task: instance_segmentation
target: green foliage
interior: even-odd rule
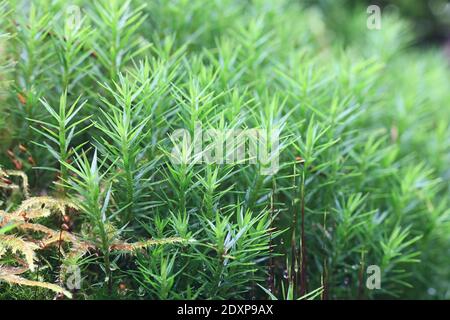
[[[82,201],[75,199],[80,205],[80,210],[86,217],[88,224],[87,238],[99,248],[103,257],[103,263],[102,268],[106,275],[106,279],[112,286],[110,247],[119,234],[111,220],[111,215],[109,209],[109,204],[111,197],[112,190],[107,181],[105,183],[104,178],[108,171],[102,172],[103,166],[103,162],[99,167],[97,156],[97,151],[95,150],[91,163],[87,158],[85,153],[75,157],[75,166],[66,163],[64,164],[71,172],[75,173],[77,177],[70,180],[68,187],[74,190],[76,195],[81,197]]]
[[[382,30],[367,30],[365,10],[326,12],[321,6],[310,6],[293,1],[184,1],[83,1],[2,1],[1,35],[8,35],[8,48],[0,49],[1,65],[16,64],[0,71],[2,81],[0,155],[1,166],[24,170],[30,177],[31,189],[69,198],[79,208],[71,227],[76,235],[93,246],[76,259],[63,258],[63,263],[81,266],[84,283],[74,298],[179,299],[342,299],[398,297],[405,298],[449,298],[450,279],[448,251],[450,231],[448,201],[450,171],[449,72],[445,55],[435,49],[423,50],[407,47],[413,37],[406,23],[393,14],[384,14]],[[208,152],[195,153],[187,143],[179,146],[180,158],[191,159],[186,163],[172,162],[171,153],[175,141],[171,134],[182,128],[194,138],[200,122],[203,132],[255,129],[279,133],[279,144],[266,143],[281,165],[277,173],[264,174],[263,163],[194,163]],[[381,269],[381,290],[366,289],[366,267],[377,264]],[[14,208],[19,204],[8,180],[0,180],[0,186],[6,189],[3,207]],[[52,282],[59,257],[50,256],[43,277]],[[15,298],[19,289],[5,288]],[[19,296],[33,298],[27,288]],[[49,219],[43,222],[53,226],[61,222]]]
[[[70,106],[67,105],[67,90],[60,96],[59,109],[56,111],[49,105],[47,101],[41,100],[44,107],[51,116],[54,123],[46,123],[46,122],[34,119],[29,119],[39,125],[40,125],[41,129],[33,127],[36,132],[46,138],[46,142],[42,143],[36,142],[34,143],[44,148],[53,156],[59,165],[60,178],[65,182],[68,178],[68,174],[66,166],[63,164],[67,163],[73,152],[75,152],[84,146],[82,142],[74,147],[71,146],[72,140],[84,132],[90,126],[85,126],[82,128],[77,128],[77,125],[86,121],[89,117],[80,118],[75,121],[73,121],[86,102],[81,103],[78,107],[78,104],[80,97]],[[49,143],[56,145],[53,148]]]

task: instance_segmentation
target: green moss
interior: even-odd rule
[[[84,210],[75,220],[74,231],[101,245],[102,249],[79,262],[85,285],[76,296],[81,298],[176,299],[268,298],[266,287],[278,298],[294,299],[323,286],[322,298],[448,298],[450,276],[448,272],[449,220],[450,100],[448,58],[438,49],[419,49],[409,46],[414,39],[407,22],[388,12],[382,14],[382,30],[367,30],[365,8],[338,12],[343,16],[335,21],[320,8],[291,1],[153,1],[145,7],[146,1],[76,1],[82,18],[72,29],[65,19],[51,19],[66,11],[64,1],[39,1],[30,6],[27,1],[6,1],[10,19],[2,19],[2,30],[15,36],[8,40],[8,57],[18,62],[0,77],[11,81],[0,106],[9,128],[0,135],[0,163],[6,167],[14,167],[4,151],[12,149],[30,177],[33,190],[71,196]],[[203,129],[280,129],[279,170],[270,176],[262,174],[258,163],[173,164],[169,156],[174,144],[168,136],[181,128],[193,135],[199,122]],[[187,242],[151,248],[134,256],[108,251],[108,244],[114,239],[138,240],[179,236]],[[381,290],[370,290],[365,286],[369,264],[381,267]],[[6,297],[32,297],[28,288],[14,288],[1,293]],[[64,190],[54,185],[55,172],[62,172]],[[80,98],[87,103],[77,111],[69,108]],[[27,160],[30,154],[37,163],[33,170]],[[25,144],[29,153],[18,151],[18,144]],[[57,271],[54,260],[48,266]]]

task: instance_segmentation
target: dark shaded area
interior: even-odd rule
[[[398,11],[401,16],[410,20],[418,37],[419,43],[427,44],[432,43],[441,43],[447,41],[450,36],[450,2],[446,0],[421,0],[417,1],[405,0],[387,0],[373,1],[366,1],[372,4],[378,4],[381,8],[385,8]],[[362,1],[351,0],[354,6]]]

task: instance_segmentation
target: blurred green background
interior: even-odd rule
[[[379,5],[382,11],[382,15],[385,11],[395,12],[402,17],[408,20],[416,34],[417,44],[442,44],[448,42],[450,37],[450,1],[444,0],[307,0],[308,4],[315,5],[319,7],[327,18],[326,20],[330,27],[337,32],[344,32],[347,36],[351,31],[349,28],[348,19],[349,11],[361,10],[370,5]]]

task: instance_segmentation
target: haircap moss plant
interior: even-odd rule
[[[0,298],[52,298],[52,290],[74,299],[374,299],[383,298],[448,299],[450,290],[449,258],[450,232],[449,188],[450,170],[450,102],[448,57],[440,49],[412,46],[416,38],[408,22],[393,12],[383,11],[381,30],[368,30],[366,7],[356,5],[350,11],[343,1],[314,3],[288,0],[224,1],[62,0],[1,0],[0,7]],[[255,130],[262,133],[276,132],[277,141],[264,140],[265,146],[277,160],[277,170],[264,171],[265,163],[245,156],[243,161],[196,161],[210,157],[228,159],[226,148],[232,134]],[[76,290],[65,283],[72,266],[78,268],[84,284]],[[194,149],[200,122],[206,145],[226,146],[222,149]],[[177,161],[172,161],[176,131],[191,138],[193,144],[177,143]],[[366,286],[373,275],[379,277],[377,286]],[[251,139],[246,139],[241,147],[250,149]]]

